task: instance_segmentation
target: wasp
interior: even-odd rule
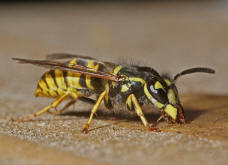
[[[179,98],[178,91],[175,82],[180,77],[187,74],[200,72],[205,73],[216,73],[212,68],[199,67],[187,69],[177,74],[172,79],[168,76],[161,75],[154,69],[150,67],[133,65],[124,65],[116,64],[111,62],[101,61],[91,57],[62,53],[55,53],[47,55],[45,60],[38,60],[14,58],[13,59],[20,63],[37,65],[48,69],[39,80],[35,94],[36,97],[49,97],[57,99],[49,105],[38,112],[33,114],[16,119],[19,121],[29,120],[42,114],[45,112],[60,114],[70,106],[79,100],[89,103],[94,103],[89,119],[82,132],[87,133],[91,124],[93,118],[103,100],[105,105],[109,109],[119,108],[124,106],[131,111],[134,110],[139,117],[146,128],[151,131],[161,131],[154,125],[150,125],[143,114],[142,105],[150,103],[152,104],[161,111],[161,115],[158,119],[156,123],[163,119],[170,123],[176,123],[185,124],[185,119],[184,110]],[[60,110],[56,109],[59,104],[67,98],[69,102]],[[97,100],[91,99],[91,95],[97,95]],[[51,109],[55,109],[54,113]]]

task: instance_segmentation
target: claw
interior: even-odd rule
[[[147,127],[148,131],[158,132],[162,132],[161,131],[160,129],[156,127],[149,126]]]
[[[89,125],[87,123],[85,127],[82,131],[82,133],[88,133],[89,132],[88,127],[89,129]]]

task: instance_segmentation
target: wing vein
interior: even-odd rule
[[[77,65],[67,66],[66,63],[56,61],[46,60],[35,60],[29,59],[11,58],[19,63],[27,64],[31,64],[43,67],[50,69],[55,69],[65,71],[69,71],[82,74],[89,75],[93,77],[109,80],[116,82],[123,81],[124,78],[123,77],[119,77],[110,73],[96,70],[95,69],[80,65]]]

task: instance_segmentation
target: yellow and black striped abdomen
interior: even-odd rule
[[[96,92],[96,90],[100,90],[104,89],[104,86],[100,84],[104,84],[102,79],[96,78],[91,77],[87,75],[82,75],[79,73],[75,73],[70,71],[52,70],[47,70],[49,71],[45,72],[38,82],[38,84],[37,88],[35,92],[35,96],[39,97],[40,96],[53,97],[57,97],[62,95],[69,91],[73,94],[78,94],[87,96]],[[67,62],[67,65],[71,67],[74,65],[80,65],[84,66],[98,70],[100,70],[104,67],[101,67],[92,60],[85,61],[83,60],[72,59],[71,61]]]

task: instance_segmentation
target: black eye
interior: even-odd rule
[[[159,102],[163,104],[167,103],[168,102],[168,98],[166,92],[165,93],[165,88],[163,86],[159,81],[154,81],[152,80],[147,83],[147,87],[152,97],[158,101]]]

